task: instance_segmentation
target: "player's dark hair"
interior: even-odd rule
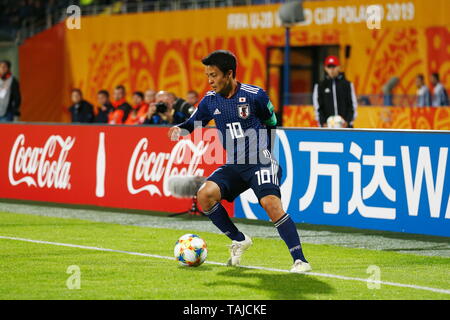
[[[106,96],[108,99],[109,97],[109,92],[106,90],[101,90],[96,94],[100,94]]]
[[[133,91],[133,95],[137,95],[138,96],[143,100],[144,99],[144,95],[143,92],[139,91],[135,91],[134,93]]]
[[[11,65],[12,65],[10,61],[8,60],[0,60],[0,64],[6,64],[6,65],[9,71],[11,69]]]
[[[437,81],[438,83],[440,81],[439,76],[439,74],[437,73],[432,73],[431,76],[435,78]]]
[[[114,88],[120,90],[122,90],[125,94],[125,90],[126,91],[124,86],[122,85],[118,85]]]
[[[225,74],[230,70],[232,70],[232,75],[234,79],[236,76],[237,59],[232,52],[225,50],[218,50],[211,53],[206,57],[202,59],[202,63],[206,66],[215,66],[221,70]]]
[[[418,78],[422,81],[424,81],[424,75],[422,74],[418,74],[417,77]]]
[[[73,88],[71,91],[71,93],[77,92],[81,97],[83,95],[81,89],[77,88]]]

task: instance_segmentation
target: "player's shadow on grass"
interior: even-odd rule
[[[181,272],[194,273],[204,271],[214,271],[216,267],[216,266],[211,265],[207,264],[202,264],[201,266],[195,267],[189,267],[178,265],[177,267],[177,271]]]
[[[260,290],[268,293],[271,299],[283,300],[302,299],[313,298],[318,294],[323,295],[320,297],[322,300],[324,295],[335,293],[335,289],[328,284],[317,279],[316,277],[305,274],[279,273],[273,273],[251,269],[243,268],[226,268],[228,269],[217,273],[218,276],[230,278],[222,281],[214,281],[207,284],[213,286],[234,286]],[[247,299],[254,299],[259,297],[248,296]]]

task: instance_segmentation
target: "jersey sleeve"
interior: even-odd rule
[[[204,97],[201,101],[198,106],[192,114],[187,120],[182,123],[177,125],[177,126],[190,132],[194,130],[196,125],[198,125],[201,121],[201,126],[206,126],[212,118],[212,117],[208,109],[207,101],[207,97]]]
[[[256,116],[265,124],[269,126],[274,126],[277,124],[277,120],[276,115],[274,111],[274,107],[267,94],[265,91],[261,89],[258,93],[255,100],[256,110]]]

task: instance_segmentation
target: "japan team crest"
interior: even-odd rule
[[[249,117],[250,113],[250,111],[249,104],[241,104],[239,105],[238,106],[238,116],[243,119],[247,119]]]

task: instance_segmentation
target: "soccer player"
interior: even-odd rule
[[[237,196],[249,188],[252,189],[286,244],[294,261],[291,272],[301,273],[310,271],[311,267],[304,256],[295,224],[289,215],[285,213],[282,207],[279,183],[281,176],[281,169],[271,155],[269,150],[268,127],[275,126],[277,122],[272,103],[264,90],[256,86],[239,83],[236,79],[236,70],[237,64],[235,56],[230,51],[218,50],[210,54],[202,60],[209,83],[213,90],[208,92],[199,104],[195,112],[185,122],[170,128],[168,133],[170,140],[177,140],[182,133],[182,129],[192,132],[200,123],[204,127],[210,120],[214,119],[223,145],[227,152],[227,163],[216,170],[208,177],[197,193],[197,198],[205,214],[222,232],[232,240],[228,265],[234,266],[239,265],[242,254],[253,244],[251,238],[240,231],[230,219],[225,209],[219,202],[223,199],[232,202]]]

